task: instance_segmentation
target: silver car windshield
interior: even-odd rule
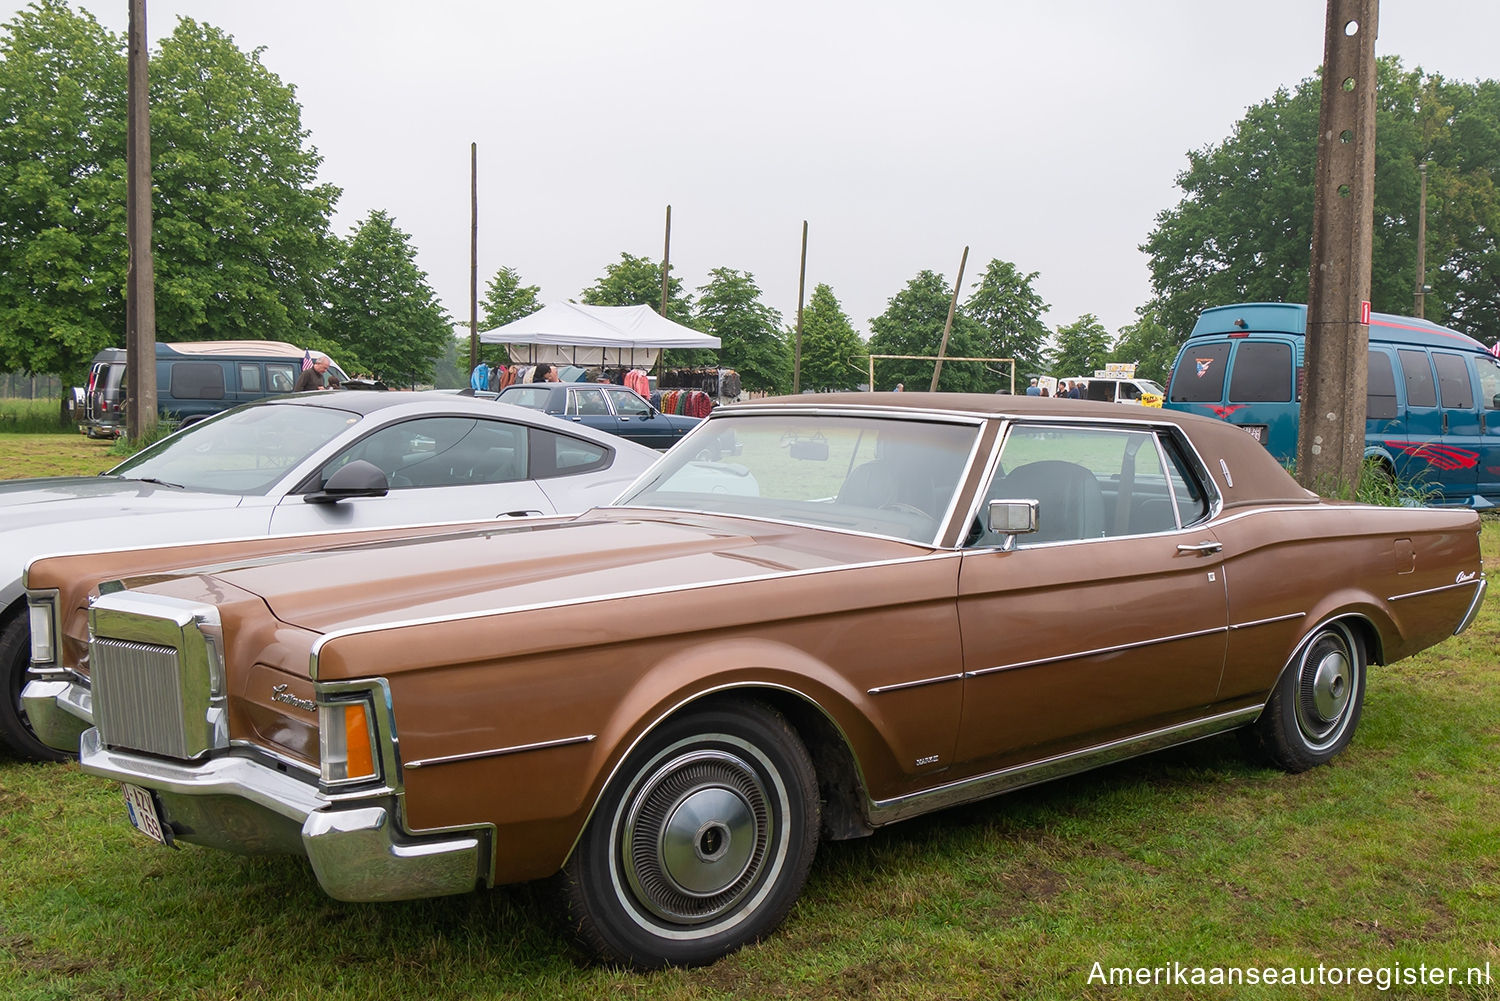
[[[972,425],[869,416],[789,415],[756,415],[712,420],[658,463],[649,479],[617,503],[753,516],[820,527],[829,527],[931,543],[960,484],[980,430]]]
[[[305,458],[361,419],[358,414],[324,407],[270,405],[227,412],[193,426],[146,449],[104,474],[156,482],[196,491],[248,495],[264,495]]]

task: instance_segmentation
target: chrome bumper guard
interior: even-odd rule
[[[21,697],[22,707],[37,738],[50,747],[73,754],[78,753],[81,735],[93,726],[92,695],[89,686],[70,681],[50,678],[28,680],[22,691]]]
[[[83,772],[153,790],[176,839],[245,854],[285,852],[307,856],[324,891],[336,899],[354,902],[405,900],[464,893],[474,890],[488,875],[481,868],[485,848],[479,833],[446,831],[437,835],[411,835],[401,831],[392,811],[394,800],[331,803],[314,783],[248,757],[218,756],[194,763],[171,761],[102,747],[97,728],[83,731],[78,749]]]

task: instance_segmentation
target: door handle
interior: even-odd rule
[[[497,517],[503,517],[514,518],[534,516],[543,516],[545,512],[535,509],[529,510],[518,510],[500,513]]]
[[[1445,411],[1442,415],[1442,422],[1441,426],[1442,432],[1445,435],[1449,433],[1449,415]]]
[[[1185,554],[1208,555],[1220,552],[1222,548],[1222,543],[1215,541],[1209,541],[1196,544],[1180,544],[1176,546],[1177,552]]]

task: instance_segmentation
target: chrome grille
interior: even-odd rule
[[[192,684],[181,676],[177,648],[97,636],[92,640],[90,657],[95,719],[104,744],[180,758],[191,757],[196,749],[190,749],[184,700],[184,684]]]

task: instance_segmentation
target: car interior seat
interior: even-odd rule
[[[900,485],[895,465],[882,459],[874,459],[861,464],[852,470],[840,488],[836,498],[836,503],[873,508],[884,508],[899,501]]]

